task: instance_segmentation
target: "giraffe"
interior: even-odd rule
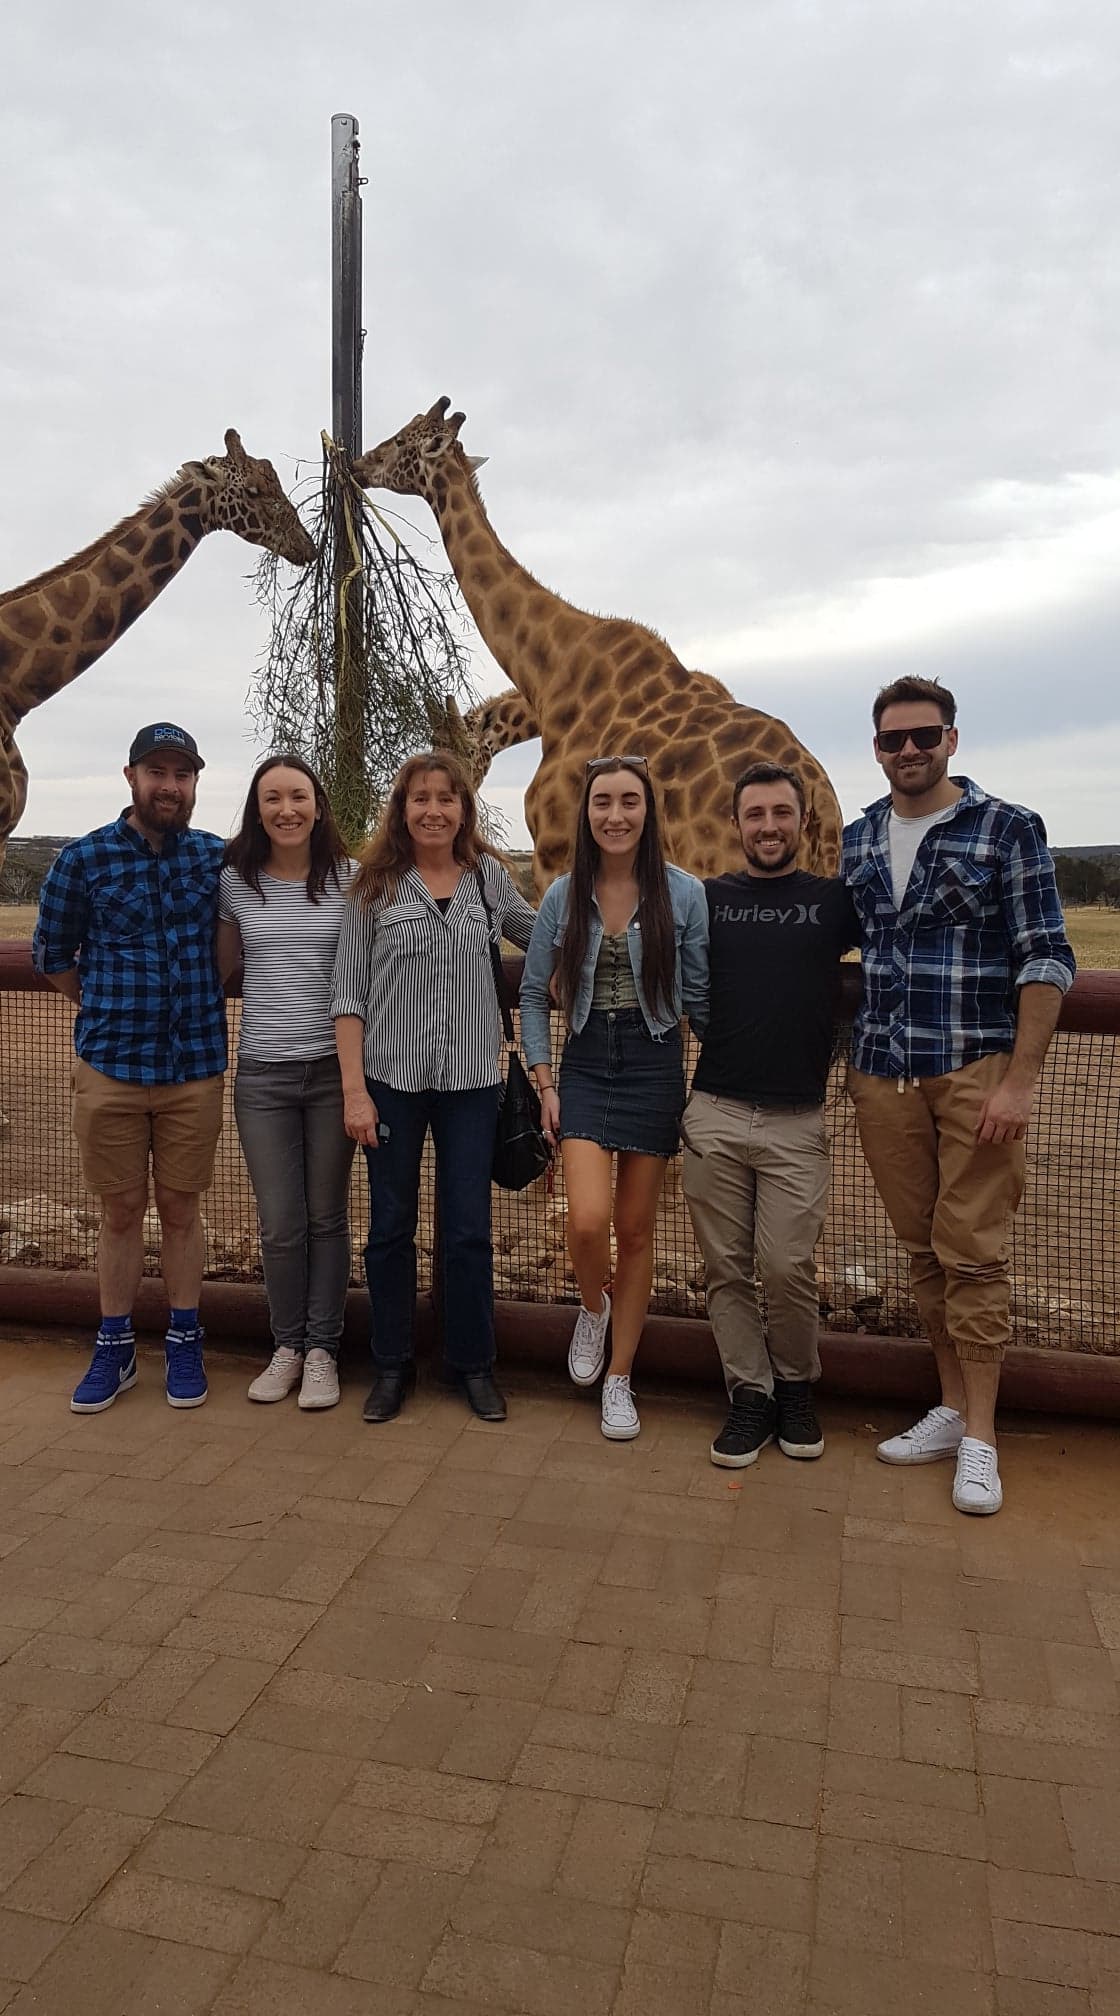
[[[33,708],[54,695],[101,657],[145,610],[190,557],[204,534],[221,527],[302,567],[315,559],[315,548],[269,462],[248,456],[235,430],[225,433],[226,455],[188,462],[134,513],[68,560],[0,596],[0,865],[2,869],[7,838],[24,812],[28,773],[13,738],[19,721]]]
[[[804,784],[807,806],[800,865],[830,875],[838,866],[842,814],[825,772],[782,721],[737,702],[715,678],[685,669],[664,640],[638,623],[583,612],[540,585],[501,544],[485,512],[474,472],[486,458],[467,457],[457,438],[465,417],[444,397],[352,465],[361,485],[424,498],[433,511],[463,594],[485,643],[517,690],[496,695],[464,717],[477,775],[483,776],[495,749],[541,736],[542,760],[525,794],[525,815],[534,843],[534,877],[540,893],[566,867],[586,761],[595,754],[644,754],[659,789],[668,858],[701,877],[742,867],[741,849],[731,821],[731,787],[737,773],[753,760],[771,760],[796,768]]]

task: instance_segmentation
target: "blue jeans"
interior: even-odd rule
[[[466,1091],[401,1093],[377,1081],[366,1081],[380,1120],[390,1134],[376,1149],[364,1149],[369,1175],[371,1217],[365,1259],[372,1323],[371,1348],[376,1367],[400,1366],[412,1360],[416,1285],[416,1232],[422,1150],[429,1125],[433,1136],[442,1256],[442,1304],[444,1315],[444,1354],[449,1367],[462,1373],[486,1370],[494,1362],[493,1277],[491,1231],[491,1165],[500,1091],[499,1085]]]
[[[239,1061],[234,1089],[234,1109],[242,1147],[257,1202],[265,1283],[275,1346],[300,1351],[317,1348],[338,1355],[350,1272],[348,1189],[355,1144],[345,1135],[340,1071],[336,1055],[306,1061],[268,1062],[246,1057]]]

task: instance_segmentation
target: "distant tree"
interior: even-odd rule
[[[1095,902],[1104,886],[1106,877],[1101,865],[1090,857],[1059,855],[1055,858],[1055,870],[1058,888],[1063,903],[1082,906]]]

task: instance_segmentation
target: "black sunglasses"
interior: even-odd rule
[[[600,770],[621,765],[637,768],[642,772],[648,774],[648,761],[643,755],[628,754],[617,756],[605,756],[589,760],[586,765],[586,773],[591,774]]]
[[[876,739],[879,750],[886,754],[899,754],[909,740],[918,751],[931,751],[939,745],[948,730],[947,724],[941,723],[936,725],[924,725],[912,728],[881,730],[877,733]]]

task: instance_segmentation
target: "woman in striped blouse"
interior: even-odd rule
[[[394,780],[378,829],[364,850],[345,910],[330,1001],[342,1074],[346,1131],[365,1151],[369,1174],[371,1221],[365,1257],[371,1305],[374,1382],[363,1411],[366,1421],[383,1422],[396,1416],[412,1380],[418,1201],[422,1150],[429,1126],[433,1137],[441,1236],[446,1360],[480,1419],[503,1420],[507,1406],[492,1377],[494,1352],[490,1169],[500,1092],[501,1029],[489,949],[490,932],[526,947],[536,917],[479,831],[475,796],[465,770],[446,752],[411,757]]]
[[[339,1401],[337,1363],[350,1270],[348,1190],[355,1145],[343,1128],[342,1087],[328,1006],[331,976],[353,863],[349,860],[321,782],[298,755],[273,755],[260,764],[251,782],[238,831],[229,844],[220,880],[218,953],[223,979],[244,959],[243,999],[234,1105],[240,1140],[257,1201],[263,1265],[274,1343],[271,1362],[247,1389],[253,1401],[279,1402],[298,1385],[301,1409],[329,1408]]]

